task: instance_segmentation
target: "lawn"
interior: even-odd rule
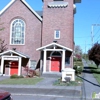
[[[82,61],[74,61],[74,65],[83,66],[83,65]]]
[[[95,65],[89,65],[90,68],[92,73],[93,73],[93,75],[96,79],[99,84],[100,84],[100,68],[96,68],[98,67]]]
[[[11,78],[4,80],[0,81],[0,84],[7,85],[5,84],[12,85],[34,85],[43,80],[43,78],[37,77],[35,78],[19,78],[11,79]]]
[[[78,77],[76,77],[75,81],[66,82],[62,82],[62,80],[60,79],[56,80],[53,84],[53,85],[58,86],[80,86],[82,83],[82,79]]]

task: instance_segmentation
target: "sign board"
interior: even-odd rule
[[[14,61],[18,60],[18,57],[4,57],[4,60],[14,60]]]

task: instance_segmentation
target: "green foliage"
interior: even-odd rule
[[[89,60],[90,60],[94,61],[97,66],[97,68],[100,63],[100,44],[99,43],[95,43],[93,47],[88,51],[88,56]]]
[[[27,72],[27,77],[32,77],[36,75],[36,71],[32,69],[30,69],[27,65],[24,70]]]
[[[90,68],[92,73],[93,73],[93,75],[96,79],[100,86],[100,68],[97,68],[96,65],[89,65]]]
[[[82,54],[82,50],[80,46],[79,45],[75,45],[75,54],[77,54],[81,55]]]
[[[15,74],[10,76],[11,79],[18,78],[25,78],[23,76],[19,76]]]
[[[86,60],[88,59],[88,54],[82,54],[82,58]]]
[[[73,69],[74,69],[76,74],[81,74],[83,70],[83,67],[82,60],[76,60],[74,61],[74,65]]]
[[[74,65],[73,69],[74,69],[76,74],[81,74],[83,70],[83,66],[80,66]]]
[[[4,84],[9,85],[7,84],[12,85],[34,85],[43,80],[43,78],[35,77],[33,78],[20,78],[16,79],[16,78],[11,79],[7,79],[0,81],[0,84]]]
[[[82,79],[81,79],[77,77],[76,77],[75,81],[66,82],[62,82],[62,80],[60,79],[56,80],[53,84],[53,85],[60,86],[77,86],[81,85],[82,81]],[[80,82],[80,83],[79,84],[79,82]]]
[[[8,45],[3,43],[6,41],[5,40],[1,40],[0,38],[0,53],[1,53],[7,50],[9,48],[5,47]]]
[[[3,26],[4,23],[1,23],[1,18],[0,20],[0,31],[4,30],[5,28]]]
[[[77,73],[80,74],[82,73],[83,69],[83,67],[81,66],[77,66]]]

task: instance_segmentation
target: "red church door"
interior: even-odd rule
[[[61,70],[61,57],[52,57],[51,62],[51,71],[60,72]]]
[[[14,61],[11,63],[10,74],[10,75],[14,75],[14,74],[18,75],[18,61]]]

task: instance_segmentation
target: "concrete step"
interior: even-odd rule
[[[61,73],[57,72],[51,72],[49,73],[44,73],[43,72],[42,77],[53,78],[59,78],[63,75]]]

